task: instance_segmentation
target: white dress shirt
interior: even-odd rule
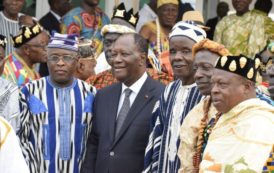
[[[146,72],[144,72],[144,74],[133,84],[129,87],[128,87],[124,84],[122,84],[122,87],[121,94],[118,107],[117,115],[118,117],[118,115],[123,103],[125,95],[125,92],[124,92],[126,88],[132,89],[130,90],[132,91],[129,98],[130,100],[130,105],[131,107],[135,100],[135,99],[146,80],[148,76]]]

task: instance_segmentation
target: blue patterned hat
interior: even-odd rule
[[[79,44],[78,40],[78,36],[75,34],[64,34],[56,33],[57,32],[53,33],[50,39],[48,46],[48,48],[57,48],[69,50],[77,52],[78,50],[78,44]]]

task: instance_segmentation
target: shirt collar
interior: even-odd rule
[[[148,76],[146,72],[144,72],[144,74],[140,77],[142,78],[140,78],[133,84],[129,87],[127,87],[123,82],[122,85],[122,94],[126,88],[128,88],[132,90],[132,92],[135,92],[133,93],[138,94],[141,88],[145,82]]]
[[[61,16],[54,12],[55,11],[50,10],[50,11],[55,18],[60,22],[61,20]]]

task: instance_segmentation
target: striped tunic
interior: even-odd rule
[[[21,128],[18,134],[23,152],[26,160],[32,173],[78,173],[80,170],[86,149],[87,138],[91,130],[92,112],[92,106],[95,92],[95,88],[76,78],[71,86],[64,88],[60,88],[53,85],[49,77],[45,77],[38,80],[30,82],[23,87],[20,94],[20,102],[21,112],[20,116]]]
[[[143,172],[146,173],[156,172],[159,173],[177,173],[180,166],[180,161],[177,152],[179,147],[180,141],[179,137],[180,127],[184,119],[187,114],[195,105],[199,103],[202,97],[195,83],[187,86],[182,86],[181,80],[177,80],[167,86],[164,93],[161,97],[160,101],[156,104],[153,112],[153,116],[151,124],[151,132],[149,137],[149,141],[146,149],[145,156],[145,168]]]
[[[7,38],[7,45],[5,51],[5,56],[7,56],[12,53],[14,49],[13,46],[11,38],[10,34],[14,36],[18,34],[20,26],[19,27],[19,22],[14,20],[8,19],[8,18],[4,16],[3,12],[1,10],[0,15],[0,34],[6,36]],[[19,12],[18,16],[24,15],[20,13]]]

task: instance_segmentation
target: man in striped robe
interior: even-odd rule
[[[79,58],[77,53],[78,49],[78,42],[75,35],[65,35],[54,33],[50,40],[48,47],[48,65],[50,75],[35,81],[30,82],[23,87],[20,96],[20,105],[21,109],[20,122],[21,128],[18,134],[20,139],[21,145],[25,159],[32,173],[59,173],[63,172],[70,173],[79,173],[86,150],[87,137],[91,129],[92,111],[92,106],[95,92],[95,88],[80,80],[73,78],[73,75],[76,69],[75,65]]]
[[[178,22],[173,28],[169,37],[170,45],[170,59],[174,74],[176,76],[177,80],[173,82],[166,87],[165,91],[160,100],[155,106],[153,113],[152,126],[151,133],[149,137],[149,142],[146,149],[145,160],[145,168],[143,172],[172,173],[176,173],[180,167],[180,161],[177,155],[177,151],[179,146],[180,141],[179,137],[180,127],[187,113],[198,103],[199,103],[202,97],[194,81],[194,76],[192,50],[193,45],[206,37],[205,31],[197,26],[196,24],[191,21],[184,22]]]

